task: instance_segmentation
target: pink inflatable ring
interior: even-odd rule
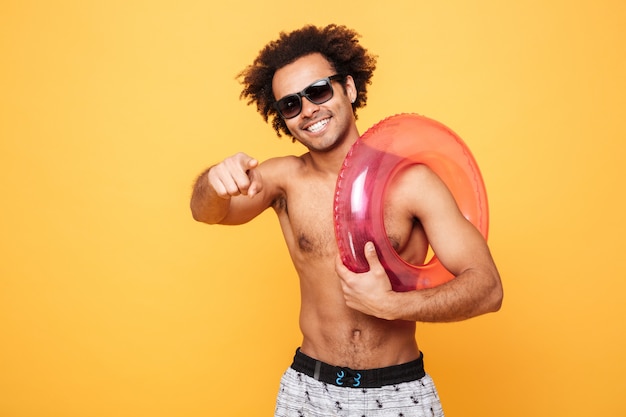
[[[351,148],[344,161],[337,180],[334,203],[334,222],[336,238],[343,263],[354,272],[365,272],[370,269],[363,252],[366,241],[372,241],[395,291],[409,291],[435,287],[451,280],[454,276],[442,266],[436,255],[425,265],[412,265],[400,258],[390,243],[384,226],[383,203],[388,185],[400,170],[414,164],[424,164],[437,174],[449,188],[464,216],[473,223],[486,239],[488,231],[488,207],[486,193],[481,174],[474,158],[465,143],[447,127],[433,120],[414,114],[401,114],[387,118],[370,128]]]

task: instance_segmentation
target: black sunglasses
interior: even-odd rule
[[[302,109],[302,104],[301,97],[306,97],[311,103],[319,105],[328,101],[332,98],[334,93],[331,82],[337,80],[344,78],[344,75],[337,74],[316,81],[304,89],[300,92],[288,95],[273,103],[275,108],[283,119],[288,119],[293,118],[299,115]]]

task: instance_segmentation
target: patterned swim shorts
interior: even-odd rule
[[[424,372],[422,358],[407,364],[373,370],[360,371],[328,365],[307,356],[298,351],[291,366],[282,377],[276,405],[275,417],[326,417],[330,416],[345,417],[443,417],[443,410],[435,387],[431,377]]]

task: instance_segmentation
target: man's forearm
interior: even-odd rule
[[[450,322],[463,320],[490,312],[499,311],[502,300],[502,288],[497,274],[493,279],[482,278],[476,279],[471,276],[476,272],[468,270],[449,282],[438,287],[406,293],[396,293],[394,297],[393,308],[390,315],[395,319],[399,319],[423,322]]]
[[[230,199],[226,199],[219,197],[209,184],[208,177],[209,168],[202,173],[197,179],[194,185],[190,205],[193,218],[198,221],[210,224],[215,224],[220,222],[227,214],[230,203]]]

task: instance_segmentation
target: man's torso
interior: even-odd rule
[[[408,362],[418,357],[419,353],[415,338],[415,323],[404,321],[387,321],[363,314],[346,306],[338,277],[335,271],[335,263],[338,252],[334,231],[333,210],[336,176],[316,172],[306,165],[301,158],[285,158],[285,172],[278,176],[282,192],[275,200],[273,206],[278,216],[289,251],[300,279],[301,293],[300,325],[303,335],[302,351],[308,355],[331,364],[358,369],[376,368]],[[402,204],[402,196],[407,190],[390,189],[385,205],[385,224],[388,236],[401,257],[410,262],[418,263],[423,261],[427,250],[426,238],[420,225]]]

